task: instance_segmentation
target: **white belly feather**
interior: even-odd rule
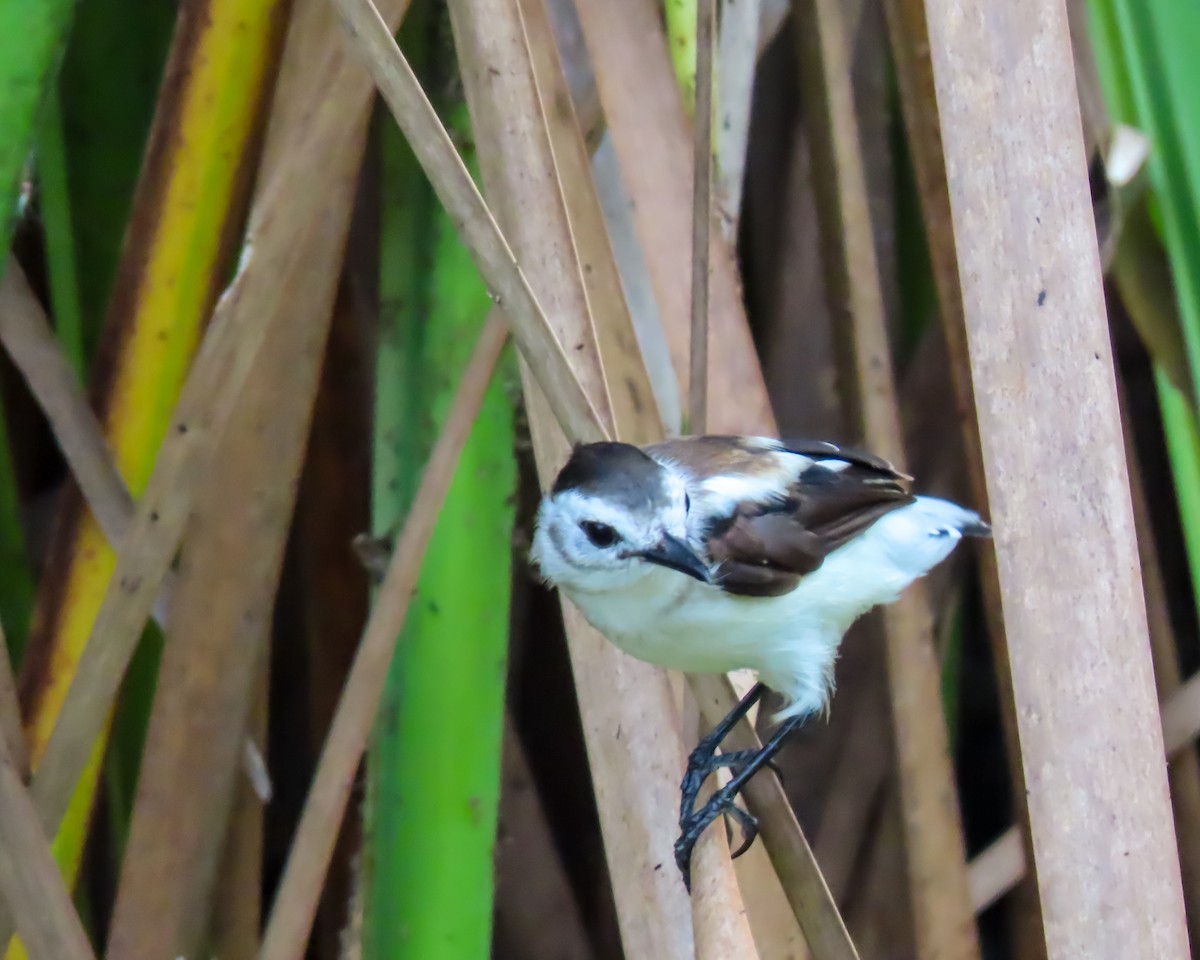
[[[734,596],[670,570],[648,564],[636,582],[611,591],[593,592],[564,589],[592,624],[631,656],[668,668],[703,673],[753,668],[768,686],[783,694],[789,701],[779,718],[823,710],[832,691],[833,666],[843,634],[856,618],[875,605],[891,602],[907,587],[950,553],[960,536],[956,528],[938,542],[930,542],[929,512],[940,515],[943,502],[920,497],[917,503],[886,515],[866,532],[828,556],[823,564],[785,595],[766,598]]]

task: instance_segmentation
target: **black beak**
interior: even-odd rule
[[[638,556],[647,561],[685,574],[705,583],[711,583],[711,577],[707,566],[701,558],[696,555],[686,543],[668,534],[664,534],[662,541],[653,548],[640,552]]]
[[[991,527],[987,522],[980,520],[967,524],[961,528],[961,532],[964,536],[980,538],[990,538],[992,534]]]

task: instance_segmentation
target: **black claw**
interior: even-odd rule
[[[735,797],[742,784],[735,779],[712,795],[702,808],[681,820],[681,833],[674,846],[676,862],[687,888],[690,893],[690,861],[696,842],[711,823],[725,813],[737,820],[743,831],[744,841],[733,856],[740,856],[752,843],[758,832],[757,820],[750,814],[735,805]]]
[[[733,854],[734,859],[743,854],[752,844],[758,833],[758,820],[733,802],[744,786],[762,767],[769,766],[783,782],[782,774],[773,761],[787,736],[804,722],[802,717],[793,717],[783,722],[761,750],[732,751],[717,758],[716,751],[723,739],[763,692],[759,683],[709,735],[702,739],[690,756],[681,786],[680,835],[674,846],[676,862],[686,886],[690,893],[690,861],[695,844],[705,829],[719,816],[727,815],[738,821],[743,833],[743,841]],[[708,776],[720,767],[729,767],[733,773],[732,779],[713,794],[698,811],[695,806],[701,787]]]
[[[749,849],[758,835],[759,831],[757,818],[747,811],[733,803],[725,812],[728,816],[735,820],[741,828],[743,837],[742,842],[731,854],[732,859],[737,859]]]

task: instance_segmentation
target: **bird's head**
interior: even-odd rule
[[[553,584],[577,591],[605,591],[630,586],[655,568],[668,568],[706,583],[711,579],[707,565],[688,543],[687,528],[688,499],[683,481],[632,444],[605,442],[577,446],[539,507],[532,555],[543,576]]]

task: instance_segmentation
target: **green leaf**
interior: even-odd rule
[[[60,91],[65,168],[65,192],[69,199],[81,320],[81,345],[85,359],[91,359],[106,312],[175,22],[175,3],[129,3],[124,0],[80,0],[62,69]]]
[[[18,210],[18,198],[35,131],[63,54],[75,0],[8,0],[0,5],[0,180],[4,193],[4,245],[7,249]],[[33,583],[19,519],[19,496],[3,414],[0,410],[0,571],[0,613],[14,657],[20,655],[26,636],[33,599]]]
[[[514,487],[513,410],[501,375],[493,379],[438,520],[389,677],[370,754],[365,850],[364,956],[373,960],[468,960],[489,955],[493,906],[493,852],[498,806],[506,669]],[[373,526],[380,535],[394,532],[409,508],[415,485],[491,304],[484,286],[402,137],[389,120],[380,128],[382,163],[381,328],[378,355]],[[447,90],[446,26],[442,9],[420,2],[408,14],[400,42],[430,91]],[[444,111],[451,134],[469,148],[470,135],[465,105],[458,101]]]
[[[8,0],[0,5],[0,174],[2,178],[6,211],[4,246],[8,247],[22,175],[31,149],[36,125],[61,59],[75,3],[71,0]]]
[[[1148,162],[1151,210],[1169,259],[1182,332],[1192,376],[1193,396],[1200,381],[1200,112],[1196,108],[1196,93],[1200,86],[1200,5],[1188,0],[1090,0],[1091,33],[1098,66],[1109,107],[1116,120],[1137,127],[1150,138],[1151,150]],[[1156,381],[1196,596],[1200,602],[1200,446],[1197,440],[1195,412],[1161,372]]]

